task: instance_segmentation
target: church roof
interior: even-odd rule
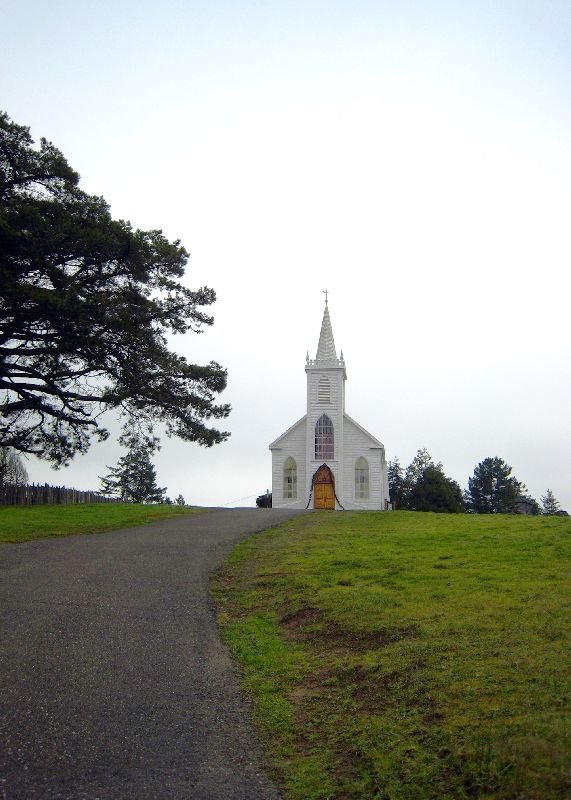
[[[384,449],[384,445],[368,431],[360,425],[344,411],[343,416],[346,432],[349,426],[353,426],[359,431],[369,440],[367,446],[374,449]],[[300,426],[306,424],[307,418],[307,414],[299,419],[289,428],[269,445],[269,449],[274,450],[280,449],[285,439]]]
[[[384,450],[384,445],[375,437],[368,431],[360,425],[346,413],[343,414],[345,423],[350,423],[370,440],[369,446],[375,449],[379,448]]]
[[[299,426],[306,423],[307,415],[305,415],[298,420],[289,428],[269,445],[269,449],[279,449],[280,446],[283,439],[286,437]]]
[[[326,302],[316,357],[316,362],[323,361],[337,361],[337,358],[333,334],[327,301]]]

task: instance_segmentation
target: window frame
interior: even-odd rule
[[[297,464],[295,460],[292,456],[289,456],[283,464],[283,496],[285,500],[296,500],[298,495],[298,487]]]
[[[361,456],[355,460],[354,477],[354,484],[355,500],[370,500],[370,469],[368,461],[362,456]]]

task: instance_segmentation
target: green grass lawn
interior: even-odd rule
[[[73,534],[102,532],[140,525],[160,519],[191,513],[192,509],[176,506],[111,503],[105,504],[49,505],[25,506],[0,506],[0,543],[15,543],[49,537]]]
[[[571,594],[570,589],[571,519],[550,517],[443,515],[417,513],[313,512],[255,536],[236,547],[224,570],[213,579],[223,633],[243,667],[245,689],[254,696],[257,718],[270,763],[289,800],[349,799],[410,800],[457,798],[496,798],[506,800],[548,800],[571,797]]]

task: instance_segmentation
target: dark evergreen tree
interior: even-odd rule
[[[397,456],[393,461],[389,461],[388,466],[388,479],[390,499],[394,509],[398,509],[405,508],[405,493],[404,472]]]
[[[411,489],[409,501],[412,510],[446,513],[459,513],[465,510],[462,491],[458,483],[444,475],[443,470],[433,466],[428,466],[424,470]]]
[[[389,491],[391,499],[397,509],[448,512],[457,513],[465,510],[462,492],[458,484],[446,476],[441,462],[435,464],[427,448],[420,448],[413,459],[404,472],[397,457],[389,463],[388,470]]]
[[[38,455],[60,466],[88,448],[92,434],[102,440],[108,435],[99,420],[102,410],[121,409],[144,421],[160,420],[168,434],[209,446],[224,440],[230,434],[207,426],[208,420],[227,417],[230,406],[215,404],[216,395],[226,387],[226,372],[219,364],[195,365],[168,349],[167,335],[199,330],[213,321],[202,309],[215,301],[215,291],[205,287],[192,292],[180,282],[189,256],[179,241],[169,242],[159,230],[135,231],[128,222],[113,220],[104,198],[88,195],[78,187],[79,178],[60,151],[44,138],[36,150],[28,129],[10,121],[7,115],[0,111],[0,446]]]
[[[422,476],[425,470],[429,467],[442,471],[443,468],[441,463],[435,464],[429,452],[426,448],[420,448],[406,470],[405,475],[405,482],[411,490],[414,485]]]
[[[425,470],[430,467],[443,473],[443,468],[441,463],[435,464],[429,452],[426,448],[419,448],[412,461],[406,469],[404,476],[402,491],[401,508],[414,510],[413,495],[416,484],[421,480]]]
[[[513,469],[499,457],[490,457],[485,459],[476,466],[473,476],[469,478],[469,486],[466,498],[469,508],[476,513],[511,513],[513,509],[515,500],[524,487],[511,473]]]
[[[549,488],[544,496],[541,499],[542,506],[541,513],[545,515],[555,515],[560,509],[560,505],[553,493]]]
[[[159,446],[156,438],[142,432],[131,421],[119,441],[129,448],[127,454],[120,458],[116,467],[107,467],[110,471],[108,475],[101,478],[103,494],[119,497],[122,502],[145,503],[173,502],[165,497],[166,488],[159,488],[156,483],[156,471],[151,461],[151,453]]]

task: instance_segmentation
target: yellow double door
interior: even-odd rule
[[[314,509],[335,509],[335,493],[333,484],[329,483],[314,483]]]

